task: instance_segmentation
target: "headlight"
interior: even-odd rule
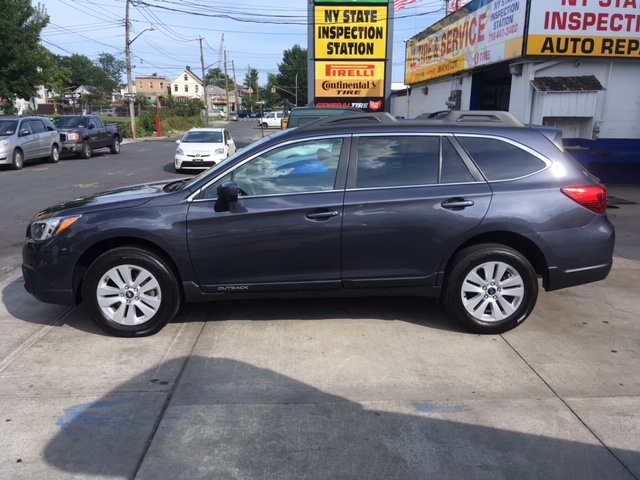
[[[0,143],[0,148],[4,148],[9,146],[10,144],[9,140],[1,140]]]
[[[220,155],[224,154],[224,148],[219,148],[214,151],[215,156],[216,155]]]
[[[178,148],[177,150],[177,154],[181,155],[185,155],[184,154],[181,148]]]
[[[30,229],[31,238],[35,241],[43,241],[48,239],[54,235],[61,232],[81,217],[79,216],[49,218],[32,222]]]
[[[67,140],[76,141],[78,141],[80,138],[79,133],[75,132],[72,132],[67,134]]]

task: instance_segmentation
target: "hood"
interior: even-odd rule
[[[135,185],[113,189],[89,195],[64,202],[47,208],[38,213],[37,219],[47,218],[56,215],[63,215],[83,213],[112,209],[129,208],[139,206],[161,195],[165,195],[173,189],[166,188],[172,184],[181,183],[185,180],[175,179]]]

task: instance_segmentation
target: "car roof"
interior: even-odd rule
[[[189,132],[194,131],[213,131],[220,132],[226,129],[223,128],[221,127],[192,127],[189,131]]]

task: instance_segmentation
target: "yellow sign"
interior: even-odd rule
[[[606,37],[608,36],[591,36],[585,37],[579,36],[557,35],[531,35],[528,37],[527,50],[527,54],[562,56],[586,56],[623,57],[640,57],[640,38]]]
[[[315,96],[320,97],[383,97],[385,80],[385,61],[352,62],[342,61],[315,61]]]
[[[386,58],[387,34],[388,27],[387,14],[387,6],[379,7],[369,6],[363,7],[347,6],[349,7],[315,6],[315,59],[378,59],[382,60]]]

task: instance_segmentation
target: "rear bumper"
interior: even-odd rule
[[[589,224],[580,228],[543,233],[541,237],[547,246],[554,246],[547,251],[548,273],[544,287],[548,291],[560,289],[602,280],[607,277],[612,267],[615,242],[615,230],[613,226],[605,215],[599,215]]]

